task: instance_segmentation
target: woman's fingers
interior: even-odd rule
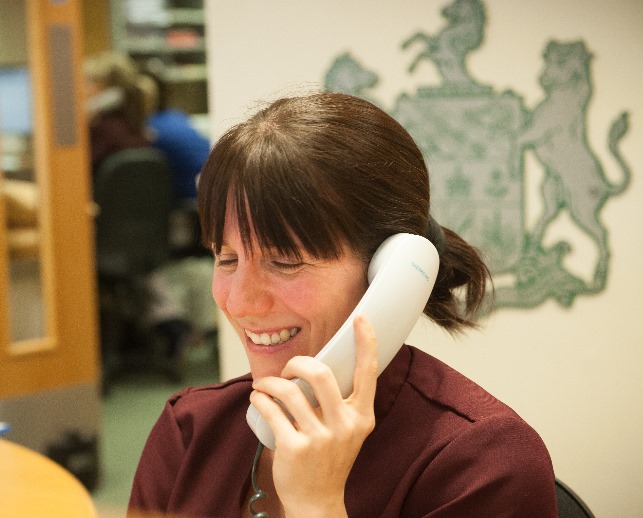
[[[306,381],[309,386],[305,390],[312,390],[316,399],[322,407],[324,402],[336,404],[342,401],[342,396],[336,380],[335,375],[327,365],[313,357],[305,356],[298,356],[292,358],[287,364],[281,374],[281,377],[288,379],[299,378]]]
[[[251,395],[251,401],[263,416],[275,435],[276,441],[281,433],[299,431],[307,434],[318,433],[322,426],[317,411],[312,408],[306,396],[298,386],[290,380],[276,377],[267,377],[256,380],[253,384],[254,391]]]
[[[254,388],[280,401],[279,405],[266,405],[265,411],[276,414],[276,418],[270,415],[264,416],[271,426],[269,419],[275,419],[276,426],[292,428],[292,423],[281,420],[284,409],[288,418],[296,422],[297,429],[304,433],[313,434],[325,434],[324,427],[337,431],[346,428],[354,428],[357,420],[359,428],[368,427],[373,419],[373,403],[375,395],[377,376],[377,342],[374,330],[366,318],[358,315],[353,323],[356,340],[356,368],[353,376],[354,392],[344,401],[333,373],[329,367],[312,357],[301,356],[292,358],[283,370],[281,378],[269,377],[254,381]],[[294,378],[305,379],[312,389],[320,405],[320,409],[312,409],[308,400],[299,387],[288,380]],[[262,408],[256,408],[263,413]]]
[[[355,348],[355,371],[353,375],[353,399],[360,392],[365,392],[364,396],[367,403],[374,398],[377,375],[378,363],[377,339],[373,327],[364,315],[357,315],[354,320],[353,325],[356,343]],[[315,358],[304,356],[298,356],[291,358],[281,373],[281,377],[286,379],[301,378],[306,380],[313,389],[316,396],[320,403],[322,402],[320,398],[329,400],[330,404],[336,402],[341,396],[334,374],[330,368]],[[326,393],[330,397],[323,397]]]
[[[377,340],[374,329],[368,320],[364,315],[358,315],[354,320],[354,329],[356,340],[356,366],[353,381],[353,393],[350,397],[358,406],[363,411],[372,411],[375,394],[378,369],[378,347]]]

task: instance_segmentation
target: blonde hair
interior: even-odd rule
[[[125,55],[112,52],[104,52],[97,55],[88,57],[84,64],[84,72],[86,79],[98,85],[103,89],[116,88],[122,92],[122,100],[121,107],[130,124],[137,130],[143,131],[148,113],[150,102],[148,91],[147,82],[140,73],[136,64],[132,59]]]

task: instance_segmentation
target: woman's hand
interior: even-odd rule
[[[311,357],[299,356],[291,359],[283,370],[281,378],[268,377],[255,380],[251,401],[273,430],[276,444],[273,462],[273,478],[276,489],[287,516],[345,516],[344,489],[347,478],[364,441],[375,426],[374,403],[377,375],[377,342],[373,328],[364,316],[357,316],[354,321],[356,344],[356,363],[353,392],[347,399],[343,399],[330,367]],[[320,404],[316,409],[312,407],[300,389],[289,380],[296,377],[304,379],[311,385]],[[293,424],[272,397],[279,399],[294,418]]]

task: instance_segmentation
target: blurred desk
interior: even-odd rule
[[[97,518],[98,514],[90,495],[84,486],[70,473],[55,462],[36,452],[0,438],[0,515],[5,518]]]

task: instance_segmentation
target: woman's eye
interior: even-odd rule
[[[300,269],[304,266],[304,262],[291,262],[277,261],[273,261],[273,265],[278,269],[285,271],[292,271]]]
[[[217,267],[228,268],[233,267],[236,265],[237,261],[236,257],[222,256],[220,256],[216,258],[216,265]]]

